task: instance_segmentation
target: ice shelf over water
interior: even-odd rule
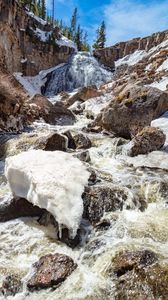
[[[83,202],[81,197],[84,190],[84,186],[88,184],[89,173],[83,163],[79,160],[71,156],[70,154],[59,151],[51,152],[40,150],[31,150],[6,159],[5,170],[5,174],[8,180],[11,189],[14,196],[26,198],[31,203],[47,210],[54,216],[60,227],[63,225],[68,228],[71,237],[75,237],[78,228],[83,214]]]

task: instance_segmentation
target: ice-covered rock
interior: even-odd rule
[[[84,190],[84,186],[88,183],[89,174],[82,162],[76,158],[72,157],[70,154],[59,151],[51,152],[46,152],[42,150],[31,150],[6,159],[5,173],[12,191],[15,196],[22,197],[26,199],[35,205],[45,209],[53,215],[60,226],[63,225],[69,229],[70,235],[71,237],[75,237],[78,228],[80,223],[83,212],[83,204],[81,196]]]

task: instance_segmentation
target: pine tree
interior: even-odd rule
[[[74,42],[76,43],[78,50],[79,51],[81,51],[82,47],[82,33],[83,33],[81,29],[80,25],[78,25],[76,33]]]
[[[95,43],[93,44],[93,48],[97,49],[98,48],[103,48],[105,47],[106,37],[106,29],[105,22],[103,21],[100,26],[97,30],[96,33],[97,37]]]
[[[46,18],[46,1],[45,0],[41,0],[41,18],[45,20]]]
[[[71,18],[70,30],[70,34],[69,34],[73,40],[75,40],[76,32],[77,22],[78,12],[77,8],[75,8]]]

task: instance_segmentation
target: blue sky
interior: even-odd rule
[[[142,37],[151,34],[151,33],[168,29],[168,0],[157,0],[159,1],[151,0],[139,0],[137,1],[129,0],[63,0],[55,0],[55,18],[62,18],[65,23],[68,24],[71,15],[73,11],[74,7],[78,7],[79,13],[79,20],[81,25],[84,29],[88,31],[89,41],[91,44],[95,37],[95,31],[103,19],[106,23],[107,33],[107,46],[111,45],[117,42],[122,41],[136,37]],[[51,5],[51,0],[46,0],[48,9],[50,13]]]

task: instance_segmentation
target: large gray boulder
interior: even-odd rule
[[[156,88],[136,85],[131,87],[127,88],[120,94],[117,97],[113,98],[109,105],[106,107],[102,113],[101,118],[99,116],[99,122],[101,126],[107,130],[114,132],[117,135],[125,138],[129,138],[134,136],[142,129],[147,126],[150,126],[151,121],[161,115],[168,110],[168,93],[160,90]]]

